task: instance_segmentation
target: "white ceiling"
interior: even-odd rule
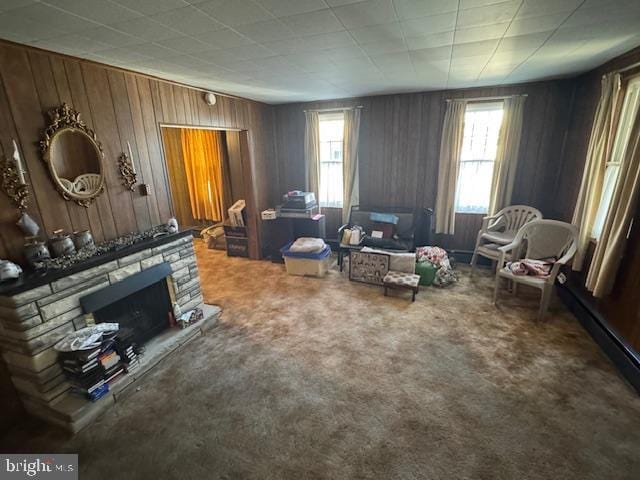
[[[371,94],[456,88],[513,83],[570,75],[585,71],[640,44],[640,0],[233,0],[0,0],[0,38],[114,65],[200,87],[274,103],[359,96]]]

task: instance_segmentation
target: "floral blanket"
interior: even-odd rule
[[[439,287],[446,287],[458,281],[457,273],[454,271],[450,263],[446,250],[440,247],[434,246],[425,246],[416,248],[416,256],[417,262],[421,262],[428,261],[434,265],[437,269],[433,285]]]

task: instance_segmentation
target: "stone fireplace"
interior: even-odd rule
[[[191,232],[182,232],[145,240],[120,250],[93,258],[65,270],[38,276],[26,276],[14,282],[0,286],[0,343],[3,357],[22,402],[28,412],[72,431],[82,428],[114,402],[123,391],[173,350],[201,333],[217,316],[219,309],[203,304]],[[62,337],[93,322],[121,322],[135,330],[138,340],[145,345],[146,352],[141,358],[141,368],[118,379],[113,385],[108,395],[94,403],[69,392],[70,388],[57,362],[57,353],[53,347]],[[184,312],[198,306],[204,310],[205,320],[187,329],[169,328],[169,313],[173,301],[177,302]]]

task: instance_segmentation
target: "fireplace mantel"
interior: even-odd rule
[[[59,279],[118,259],[141,251],[151,249],[169,243],[171,243],[179,239],[192,236],[192,232],[189,230],[171,234],[167,234],[152,238],[142,240],[124,248],[92,257],[82,262],[61,270],[53,270],[43,274],[38,272],[29,271],[23,274],[14,281],[5,282],[0,284],[0,297],[5,296],[13,296],[21,293],[55,281]]]

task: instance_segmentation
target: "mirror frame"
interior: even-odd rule
[[[48,114],[51,122],[47,128],[43,131],[42,138],[39,143],[44,162],[48,165],[50,175],[57,190],[66,200],[72,200],[84,207],[89,207],[104,190],[105,185],[104,164],[103,165],[104,155],[101,143],[97,138],[95,133],[92,129],[88,128],[80,118],[80,113],[72,108],[64,102],[61,106],[50,110]],[[51,158],[51,148],[56,137],[65,132],[77,132],[83,134],[92,145],[97,155],[100,169],[100,184],[94,193],[87,195],[78,195],[64,188],[56,171]]]

